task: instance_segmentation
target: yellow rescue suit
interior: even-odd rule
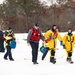
[[[72,35],[65,34],[63,38],[63,45],[64,43],[66,50],[68,59],[69,57],[70,59],[72,55],[69,56],[68,53],[73,53],[74,49],[75,36],[75,35],[72,34]]]
[[[51,56],[50,57],[54,57],[55,55],[54,55],[56,50],[56,45],[57,45],[57,37],[59,40],[62,41],[62,37],[60,36],[59,31],[55,36],[55,33],[52,30],[49,30],[44,34],[44,36],[47,41],[46,42],[48,43],[49,47],[50,50],[53,50],[49,52],[52,52],[52,53],[50,53]],[[53,53],[54,52],[54,53]]]
[[[54,32],[52,30],[48,30],[44,35],[45,39],[49,39],[48,44],[50,49],[56,50],[57,41],[57,37],[61,42],[62,40],[62,38],[59,33],[55,36],[54,37]]]

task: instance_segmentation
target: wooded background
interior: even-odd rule
[[[14,32],[19,33],[27,33],[32,26],[34,26],[35,23],[39,23],[40,25],[40,27],[43,32],[47,31],[47,29],[52,28],[50,27],[54,24],[56,24],[61,32],[63,32],[67,31],[68,28],[72,28],[73,31],[75,31],[75,0],[56,0],[58,4],[53,4],[49,7],[44,5],[45,4],[41,4],[39,0],[7,0],[2,4],[0,4],[0,23],[2,30],[6,30],[10,25],[13,28]],[[52,4],[53,2],[54,1],[50,0],[51,2]]]

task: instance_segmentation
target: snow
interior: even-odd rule
[[[53,64],[49,62],[50,57],[50,53],[49,51],[44,61],[41,60],[42,54],[41,52],[38,52],[38,60],[39,64],[37,65],[33,65],[33,63],[31,61],[31,56],[32,58],[31,53],[31,47],[27,45],[26,38],[27,38],[27,34],[25,33],[18,33],[20,34],[15,34],[16,36],[17,45],[16,49],[12,49],[12,55],[15,60],[16,61],[4,60],[3,57],[5,53],[0,53],[0,75],[74,75],[75,67],[75,62],[74,64],[70,64],[66,62],[66,53],[62,46],[60,46],[59,40],[58,42],[56,54],[56,60],[57,60],[56,64]],[[75,61],[75,52],[74,50],[73,56],[73,58],[72,56],[74,63]],[[41,47],[42,43],[42,41],[40,41],[40,45],[39,48]],[[61,33],[61,35],[63,35],[66,33]]]

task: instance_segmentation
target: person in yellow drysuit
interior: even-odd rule
[[[72,29],[70,27],[68,30],[68,34],[65,34],[63,38],[63,43],[66,50],[67,55],[67,59],[66,59],[69,63],[73,63],[72,59],[72,55],[74,48],[75,36],[73,33],[72,35]]]
[[[62,44],[62,38],[59,33],[56,25],[53,25],[51,30],[49,30],[44,34],[45,40],[46,38],[45,42],[47,42],[49,46],[50,52],[50,62],[54,64],[56,63],[55,56],[56,49],[57,41],[56,43],[57,39],[58,38],[61,42]]]

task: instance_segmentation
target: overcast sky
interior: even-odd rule
[[[56,2],[56,0],[38,0],[45,4],[49,6],[52,4],[55,4]]]

